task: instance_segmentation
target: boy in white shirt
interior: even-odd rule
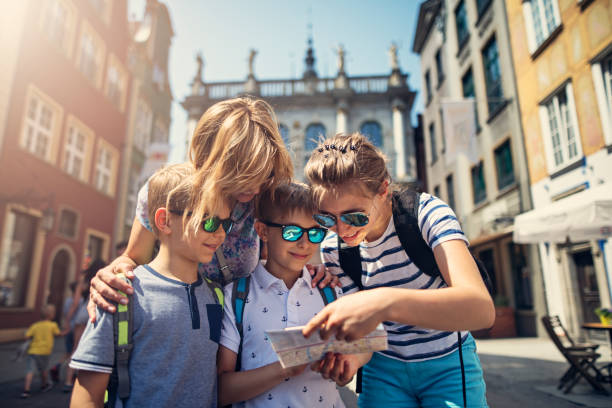
[[[309,187],[302,184],[293,183],[278,187],[274,195],[263,194],[259,200],[256,211],[257,220],[255,226],[257,233],[267,246],[267,261],[265,265],[259,264],[247,280],[242,285],[248,285],[248,295],[243,309],[237,312],[242,315],[242,337],[236,321],[236,311],[230,303],[236,285],[240,285],[241,280],[225,286],[225,306],[218,358],[219,382],[219,406],[242,402],[241,406],[250,407],[288,406],[295,407],[344,407],[335,383],[325,379],[319,374],[308,369],[305,365],[283,369],[264,331],[303,325],[326,305],[322,295],[311,287],[311,275],[304,267],[316,250],[328,231],[318,226],[312,217],[316,209]],[[323,376],[330,377],[340,385],[348,383],[358,368],[370,360],[371,353],[364,354],[327,356],[333,371],[322,369]],[[312,367],[321,370],[321,364],[314,363]],[[335,292],[340,296],[342,292],[338,287]]]

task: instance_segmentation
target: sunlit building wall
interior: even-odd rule
[[[93,258],[109,259],[112,255],[111,244],[115,222],[119,167],[126,129],[129,77],[127,66],[128,27],[126,0],[22,0],[1,3],[0,10],[0,151],[0,340],[22,338],[24,328],[40,318],[41,305],[55,303],[59,317],[69,283],[76,279],[78,272]]]

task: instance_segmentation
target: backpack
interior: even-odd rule
[[[402,247],[410,259],[422,272],[431,277],[438,277],[444,281],[435,259],[433,251],[423,237],[418,222],[418,210],[420,202],[420,194],[412,189],[392,193],[392,209],[394,225]],[[342,270],[347,274],[360,290],[364,289],[361,278],[362,274],[361,259],[358,246],[352,247],[347,246],[338,235],[339,264]],[[472,255],[482,279],[490,295],[493,290],[490,277],[483,263]],[[459,352],[462,375],[463,387],[464,407],[466,402],[465,376],[462,353],[462,344],[461,333],[457,331],[458,335]],[[361,392],[361,368],[357,375],[357,392]]]
[[[232,291],[232,305],[235,317],[236,326],[240,336],[239,349],[237,354],[236,367],[236,371],[240,371],[241,365],[241,359],[243,340],[243,322],[245,305],[246,305],[250,287],[251,274],[245,277],[242,277],[235,282]],[[322,288],[317,287],[325,305],[329,304],[337,299],[337,293],[329,286]]]
[[[117,304],[117,309],[113,316],[113,332],[115,355],[113,369],[109,381],[105,396],[104,404],[105,408],[114,408],[118,396],[123,402],[129,397],[130,393],[129,361],[133,344],[132,338],[134,327],[132,300],[133,295],[127,295],[120,291],[119,293],[128,298],[128,305]],[[219,304],[223,307],[224,301],[223,292],[219,285],[207,278],[204,278],[213,295],[217,304]],[[131,285],[131,281],[121,274],[119,276]]]

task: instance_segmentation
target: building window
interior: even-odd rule
[[[119,155],[115,148],[102,140],[99,140],[99,144],[98,149],[95,166],[96,171],[94,181],[95,188],[101,192],[111,196],[114,194],[116,173],[117,169],[118,157]]]
[[[166,125],[162,122],[160,120],[156,120],[155,125],[153,130],[152,141],[154,143],[161,143],[165,144],[168,143],[168,129]]]
[[[447,202],[447,203],[454,211],[455,207],[455,203],[454,184],[453,175],[451,174],[446,177]]]
[[[474,98],[474,109],[475,127],[477,130],[480,128],[478,116],[477,102],[476,98],[474,82],[473,73],[471,68],[467,70],[467,71],[462,78],[462,82],[463,96],[466,98]]]
[[[496,163],[498,189],[500,190],[514,183],[515,182],[510,141],[509,139],[494,150],[495,163]]]
[[[324,126],[321,123],[309,124],[306,129],[304,146],[305,160],[307,161],[311,154],[314,149],[318,146],[319,140],[325,138],[326,130]]]
[[[282,139],[286,147],[289,148],[290,144],[289,133],[289,127],[284,124],[279,124],[278,128]]]
[[[504,105],[502,84],[501,77],[501,73],[499,63],[499,54],[496,39],[494,36],[487,44],[482,51],[483,62],[489,110],[489,116],[493,115]]]
[[[360,132],[367,137],[370,142],[379,148],[383,148],[383,140],[381,126],[378,122],[372,121],[367,121],[362,124],[360,128]]]
[[[164,71],[156,63],[153,67],[152,74],[152,81],[157,87],[158,91],[163,91],[164,89],[165,78]]]
[[[458,49],[461,50],[467,41],[469,37],[469,30],[468,26],[467,13],[464,0],[461,0],[455,10],[455,19],[457,32],[458,44]]]
[[[102,77],[103,63],[105,51],[105,45],[101,37],[96,33],[88,22],[83,21],[82,26],[79,47],[79,52],[77,58],[77,66],[80,71],[95,87],[100,88]]]
[[[438,49],[435,55],[435,59],[437,75],[437,80],[438,86],[440,86],[444,80],[445,77],[444,72],[442,60],[442,48]]]
[[[47,2],[43,6],[41,26],[47,40],[59,47],[66,56],[70,58],[72,47],[76,23],[76,10],[72,3],[66,0],[54,0]]]
[[[107,74],[106,78],[105,93],[106,95],[117,108],[122,112],[124,111],[127,91],[127,86],[128,76],[127,71],[116,57],[112,53],[108,60]]]
[[[432,96],[431,81],[430,76],[430,72],[431,71],[427,70],[424,77],[425,84],[426,98],[426,103],[427,105],[431,102]]]
[[[65,208],[60,211],[59,223],[58,228],[58,234],[59,234],[67,238],[73,239],[77,239],[78,214],[74,211]]]
[[[435,186],[433,190],[433,195],[438,198],[440,197],[440,186]]]
[[[66,141],[64,148],[64,155],[62,165],[63,170],[74,177],[82,181],[86,182],[88,178],[88,165],[90,162],[90,158],[94,135],[93,131],[78,121],[73,117],[69,115],[67,130]]]
[[[153,117],[151,109],[143,99],[138,100],[135,122],[134,137],[134,144],[141,152],[145,152],[150,140],[150,137],[152,129],[152,123]]]
[[[129,175],[127,196],[125,214],[125,224],[131,226],[133,222],[136,211],[137,198],[139,189],[139,177],[140,171],[137,167],[132,167]]]
[[[42,159],[49,162],[54,161],[55,149],[58,139],[58,134],[61,120],[62,110],[52,99],[31,85],[28,90],[26,101],[24,121],[22,127],[21,146],[28,151]]]
[[[483,163],[481,160],[476,166],[472,167],[471,172],[472,183],[473,193],[473,201],[476,206],[486,200],[486,189],[484,176],[483,169]]]
[[[526,23],[527,38],[530,52],[534,53],[555,30],[561,23],[557,0],[527,0],[523,2],[523,13]]]
[[[592,68],[593,80],[595,91],[597,98],[604,136],[605,144],[608,146],[612,145],[612,52],[609,53],[593,63]]]
[[[438,157],[437,147],[436,143],[435,126],[433,122],[429,125],[430,152],[431,156],[431,164],[433,164],[437,161]]]
[[[26,307],[26,298],[29,285],[38,227],[38,218],[21,211],[9,211],[5,221],[3,243],[0,253],[0,307]]]
[[[545,144],[548,154],[549,171],[553,172],[570,164],[582,157],[582,149],[581,147],[573,97],[573,89],[571,83],[567,83],[561,90],[554,94],[540,106],[540,112],[543,128],[548,137],[545,137]]]
[[[493,0],[476,0],[477,12],[479,17],[483,15],[483,14],[488,8],[492,1]]]
[[[109,24],[110,22],[112,7],[112,0],[89,0],[89,2],[93,7],[97,13],[106,24]]]
[[[98,259],[103,260],[107,259],[109,244],[110,240],[107,234],[102,232],[90,229],[86,229],[85,235],[84,262],[84,267],[87,267],[93,261]]]

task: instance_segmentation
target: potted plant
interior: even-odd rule
[[[516,330],[515,311],[507,297],[503,295],[498,294],[493,298],[495,309],[495,322],[491,328],[474,331],[473,330],[472,335],[477,338],[493,338],[516,337]]]
[[[595,309],[595,313],[599,318],[602,324],[611,325],[612,325],[612,309],[600,307],[600,308]]]

